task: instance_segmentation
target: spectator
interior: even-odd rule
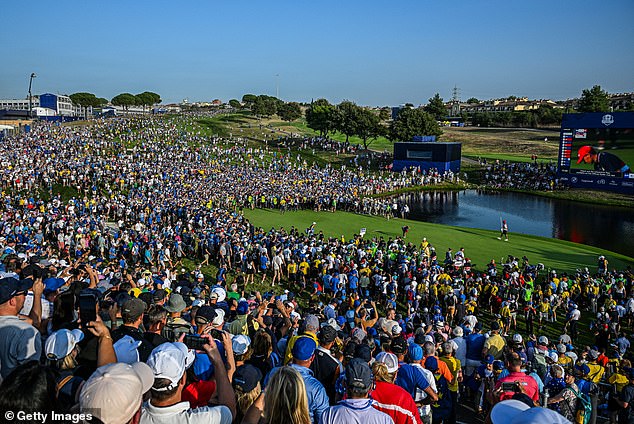
[[[261,423],[268,424],[286,423],[291,424],[308,424],[312,423],[308,403],[308,396],[303,378],[296,368],[289,366],[283,366],[273,370],[265,392],[259,396],[247,412],[241,424],[257,424]]]
[[[332,406],[326,410],[322,416],[322,424],[348,423],[359,424],[390,424],[394,422],[391,417],[385,413],[373,408],[373,400],[369,398],[368,394],[373,385],[373,377],[372,372],[368,364],[360,358],[353,358],[346,366],[346,391],[347,397],[336,406]]]
[[[246,413],[251,406],[260,395],[262,391],[261,385],[262,375],[259,369],[250,364],[246,364],[238,367],[233,375],[232,385],[236,395],[236,406],[237,412],[234,422],[241,422]]]
[[[107,424],[138,424],[141,414],[141,407],[144,394],[150,389],[154,380],[152,371],[148,365],[143,363],[128,364],[118,363],[113,363],[98,368],[85,383],[81,390],[79,402],[80,412],[86,414],[91,414],[93,418],[91,422]]]
[[[54,371],[51,368],[40,365],[37,361],[29,361],[17,366],[0,384],[0,411],[28,411],[49,413],[50,411],[54,411],[58,412],[56,396],[56,380]],[[41,423],[41,419],[20,421],[32,424]],[[25,390],[28,386],[29,390]]]
[[[34,303],[32,311],[36,310],[43,287],[41,280],[34,282],[29,279],[19,280],[12,277],[0,279],[0,376],[3,380],[18,366],[26,362],[40,359],[42,352],[41,340],[37,329],[33,326],[19,317],[28,290],[33,286],[34,298]]]

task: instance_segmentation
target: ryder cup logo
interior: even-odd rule
[[[614,123],[614,118],[612,115],[608,114],[607,114],[602,117],[602,121],[600,122],[606,126],[608,126]]]

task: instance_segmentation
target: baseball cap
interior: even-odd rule
[[[500,328],[499,322],[496,320],[491,323],[491,330],[499,330]]]
[[[402,354],[408,351],[408,344],[406,340],[401,337],[397,337],[392,340],[392,341],[390,345],[390,349],[393,353],[398,354]]]
[[[312,337],[306,336],[302,336],[297,338],[293,347],[292,351],[292,355],[294,359],[300,360],[304,361],[310,359],[313,355],[317,346],[316,342],[314,341]]]
[[[153,292],[153,299],[155,302],[159,302],[165,299],[167,292],[163,289],[158,289]]]
[[[336,319],[335,318],[331,318],[326,322],[321,324],[321,326],[322,328],[327,325],[331,326],[333,328],[337,331],[340,331],[341,329],[341,328],[338,324]]]
[[[113,345],[117,359],[117,362],[132,364],[139,361],[139,357],[138,348],[142,342],[138,340],[133,339],[130,335],[126,335],[120,339],[116,342]]]
[[[247,301],[240,301],[238,304],[236,311],[237,314],[240,315],[245,315],[247,314],[249,310],[249,306]]]
[[[221,287],[214,287],[212,290],[210,297],[213,298],[214,293],[217,297],[217,301],[220,302],[224,301],[226,298],[226,291]]]
[[[242,355],[247,352],[251,342],[250,338],[248,336],[240,334],[233,337],[232,340],[232,347],[234,354],[238,355]]]
[[[373,374],[367,362],[359,358],[353,358],[346,366],[346,384],[351,387],[363,390],[368,390],[372,386],[373,380]]]
[[[201,306],[196,313],[196,321],[199,321],[205,323],[213,322],[217,315],[217,308],[210,306]]]
[[[541,345],[547,346],[549,342],[548,338],[545,336],[540,336],[538,339],[538,343]]]
[[[599,352],[598,351],[594,349],[590,349],[590,350],[588,353],[588,358],[591,360],[595,360],[598,358],[599,354]]]
[[[516,343],[522,343],[523,341],[523,339],[521,335],[517,333],[513,335],[513,341]]]
[[[62,278],[52,278],[52,277],[44,280],[43,282],[45,286],[45,291],[48,292],[53,292],[57,290],[62,286],[65,284],[65,280]]]
[[[5,303],[17,295],[21,293],[25,293],[33,286],[33,281],[29,278],[19,280],[13,277],[8,277],[0,279],[0,304]]]
[[[433,356],[429,356],[425,359],[424,366],[425,368],[433,372],[437,371],[439,367],[438,366],[438,360]]]
[[[557,345],[557,351],[560,353],[565,353],[566,351],[566,347],[565,345],[560,343],[560,344]]]
[[[245,364],[238,367],[233,375],[232,384],[234,388],[237,388],[244,393],[251,392],[255,388],[262,378],[262,374],[260,370],[254,366],[250,364]]]
[[[216,312],[216,316],[212,321],[212,325],[216,327],[223,325],[225,316],[225,312],[222,308],[218,308],[214,311]]]
[[[326,325],[321,327],[318,337],[320,342],[325,343],[330,343],[334,341],[336,339],[337,335],[337,330],[330,325]]]
[[[462,328],[463,327],[457,326],[453,329],[453,335],[456,337],[462,337],[464,333],[464,332]]]
[[[128,422],[135,414],[141,406],[143,394],[150,389],[154,381],[152,370],[146,363],[137,362],[133,364],[114,363],[103,366],[97,369],[85,383],[82,388],[79,399],[80,412],[91,414],[105,424],[118,424]]]
[[[577,164],[580,164],[583,160],[584,157],[592,152],[592,147],[590,146],[585,145],[585,146],[580,147],[578,151],[578,159]]]
[[[485,364],[493,364],[493,363],[495,360],[494,356],[490,354],[488,354],[482,362]]]
[[[398,358],[393,353],[385,352],[380,352],[376,357],[376,362],[386,364],[388,373],[395,373],[398,369]]]
[[[525,403],[515,399],[510,399],[498,403],[493,408],[491,412],[491,420],[493,424],[539,424],[543,423],[554,424],[570,424],[570,421],[556,411],[540,407],[531,407]]]
[[[195,353],[189,350],[185,344],[178,342],[173,343],[164,343],[154,348],[149,357],[147,363],[153,371],[154,379],[168,379],[171,383],[169,386],[161,388],[152,388],[156,391],[169,391],[176,387],[186,370],[193,364],[195,357]]]
[[[46,341],[45,348],[46,358],[53,360],[59,360],[64,358],[70,354],[75,347],[84,337],[83,331],[76,329],[72,330],[62,329],[51,334]]]
[[[121,312],[122,317],[124,322],[131,322],[135,321],[144,313],[146,305],[143,301],[137,298],[131,298],[124,303]]]
[[[170,297],[169,301],[163,307],[169,312],[181,312],[186,308],[186,304],[184,300],[182,295],[177,293],[173,293]]]
[[[423,356],[423,352],[422,347],[417,344],[413,343],[408,346],[408,352],[409,356],[412,361],[417,361],[422,360]]]
[[[362,360],[368,363],[372,360],[372,353],[371,349],[369,345],[365,343],[355,344],[354,355],[354,357]]]

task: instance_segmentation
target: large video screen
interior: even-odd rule
[[[634,121],[634,113],[629,112],[607,113],[565,114],[562,121],[559,163],[559,173],[563,182],[568,182],[571,187],[586,188],[616,191],[628,194],[634,194]]]

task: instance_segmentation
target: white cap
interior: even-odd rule
[[[212,320],[212,324],[215,328],[224,324],[225,311],[224,310],[220,308],[216,308],[216,317]]]
[[[453,335],[456,337],[462,337],[464,333],[464,332],[462,328],[463,327],[457,326],[453,329]]]
[[[321,324],[321,327],[328,325],[335,329],[336,331],[340,331],[341,329],[341,328],[338,324],[335,318],[329,318],[328,321]]]
[[[547,337],[545,336],[540,336],[538,339],[538,343],[545,346],[548,345],[549,341]]]
[[[61,329],[51,334],[45,344],[45,351],[47,359],[56,360],[60,360],[70,354],[75,347],[77,343],[83,339],[84,335],[82,331],[78,329],[75,329],[71,331],[66,329]]]
[[[156,347],[151,353],[148,359],[147,363],[153,371],[155,379],[163,378],[168,379],[171,383],[169,386],[158,389],[154,388],[153,390],[160,391],[167,391],[173,389],[179,382],[186,370],[193,364],[195,357],[195,353],[189,350],[185,344],[178,342],[173,343],[164,343]]]
[[[388,373],[395,373],[398,369],[398,358],[393,353],[385,352],[380,352],[376,357],[376,362],[382,363],[386,365]]]
[[[130,335],[126,335],[114,343],[113,347],[117,358],[117,362],[121,362],[129,364],[132,364],[139,361],[139,357],[138,348],[142,343],[142,341],[133,339]]]
[[[493,408],[491,412],[491,420],[493,424],[539,424],[543,423],[554,424],[572,424],[564,416],[552,410],[540,407],[531,407],[523,402],[514,399],[510,399],[498,403]]]
[[[141,278],[137,281],[137,285],[142,287],[146,285],[147,283],[146,279],[145,278]]]
[[[226,298],[226,291],[221,287],[215,287],[212,289],[212,293],[215,293],[217,296],[217,302],[221,302],[225,300]]]
[[[396,324],[392,327],[391,332],[392,334],[396,336],[401,334],[402,330],[401,326],[398,324]]]
[[[424,337],[425,342],[430,342],[434,343],[435,341],[433,337],[434,336],[432,336],[428,334],[429,335],[425,335],[425,339]]]
[[[98,368],[85,383],[82,387],[79,402],[81,412],[91,414],[105,424],[118,424],[128,422],[135,414],[141,406],[143,394],[150,389],[154,381],[152,371],[148,365],[144,363],[138,362],[132,365],[121,363],[113,363]]]
[[[517,343],[522,343],[523,341],[523,339],[521,335],[517,333],[513,335],[513,341]]]
[[[238,355],[242,355],[247,352],[251,342],[250,337],[241,334],[233,336],[232,341],[232,348],[234,353]]]

